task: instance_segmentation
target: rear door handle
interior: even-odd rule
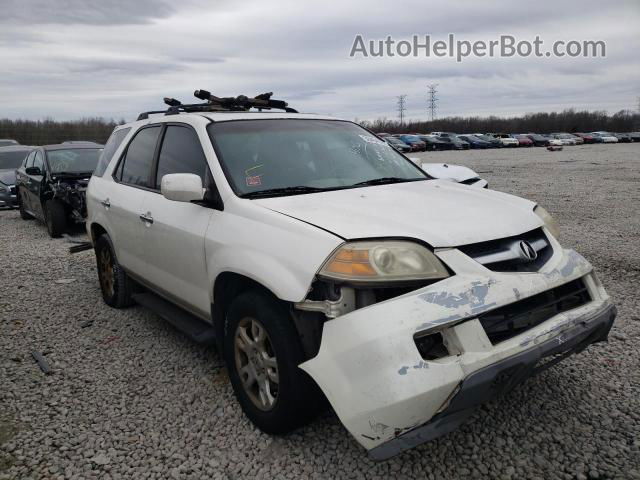
[[[139,216],[142,221],[146,223],[153,224],[153,218],[150,213],[150,212],[145,213],[147,214],[142,214]]]
[[[111,205],[109,200],[108,198],[100,202],[105,208],[109,208]]]

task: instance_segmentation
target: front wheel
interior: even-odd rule
[[[106,304],[115,308],[123,308],[132,305],[134,302],[132,298],[133,288],[133,282],[119,264],[117,260],[112,242],[107,234],[103,234],[97,240],[95,246],[95,251],[97,263],[97,269],[103,298]]]
[[[59,238],[65,230],[66,226],[66,215],[63,204],[55,200],[48,200],[45,204],[44,212],[46,225],[50,236],[53,238]]]
[[[224,354],[234,392],[245,414],[259,428],[266,433],[283,434],[303,425],[312,419],[320,404],[321,394],[311,379],[297,366],[304,361],[302,347],[289,313],[281,302],[264,292],[256,290],[243,293],[233,300],[228,310],[224,341]]]
[[[25,210],[24,205],[21,199],[21,197],[18,193],[17,199],[19,212],[21,219],[26,220],[30,220],[34,218],[34,217]]]

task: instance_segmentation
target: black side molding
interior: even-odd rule
[[[215,333],[213,325],[212,325],[189,313],[154,293],[146,292],[145,293],[135,294],[132,297],[137,303],[152,311],[157,315],[171,324],[177,329],[183,332],[193,340],[199,343],[215,345]]]

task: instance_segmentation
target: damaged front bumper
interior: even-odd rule
[[[343,424],[374,459],[384,459],[453,430],[469,416],[473,408],[539,370],[540,359],[552,356],[562,357],[582,350],[591,343],[605,339],[615,316],[615,310],[588,262],[574,251],[564,250],[554,241],[554,254],[538,273],[502,273],[489,270],[456,249],[438,250],[435,254],[457,274],[452,277],[396,298],[354,311],[325,323],[318,355],[300,365],[321,387]],[[504,340],[490,339],[479,319],[481,315],[578,280],[583,283],[589,299],[576,308],[554,314],[524,332]],[[424,359],[417,347],[416,338],[436,332],[441,334],[448,353],[440,358]],[[496,376],[500,378],[498,390],[494,389]]]

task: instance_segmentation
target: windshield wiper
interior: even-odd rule
[[[395,177],[381,177],[383,178],[378,178],[356,183],[351,186],[355,186],[378,185],[387,184],[407,182],[427,179],[425,178],[417,178],[411,179]]]
[[[268,189],[257,191],[245,193],[239,196],[242,198],[253,198],[282,195],[292,195],[310,193],[321,192],[326,191],[332,189],[325,188],[306,186],[293,186],[289,187],[285,187]]]

